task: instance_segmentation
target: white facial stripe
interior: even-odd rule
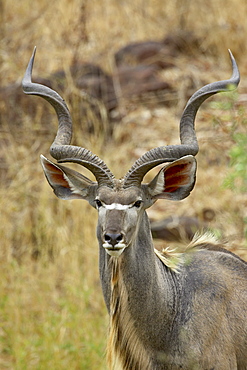
[[[126,244],[122,243],[120,243],[116,244],[114,248],[113,248],[111,244],[105,243],[104,242],[103,247],[104,247],[106,252],[111,256],[115,257],[119,257],[125,249],[127,247]]]
[[[107,250],[106,248],[106,252],[112,257],[119,257],[123,252],[125,248],[121,248],[123,249],[111,250]]]
[[[132,205],[125,205],[117,203],[113,203],[109,205],[104,204],[103,206],[108,210],[124,210],[128,209],[132,207]]]

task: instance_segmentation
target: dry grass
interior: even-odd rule
[[[46,103],[35,97],[23,97],[15,107],[0,101],[0,158],[1,162],[0,209],[1,218],[0,231],[1,242],[0,287],[0,369],[105,369],[104,351],[107,320],[98,277],[98,251],[95,233],[97,218],[96,212],[85,203],[76,201],[66,202],[57,200],[46,183],[39,162],[39,153],[47,154],[56,129],[56,117]],[[60,67],[67,69],[73,60],[97,62],[108,72],[114,67],[113,54],[125,44],[136,40],[161,39],[172,30],[181,29],[195,32],[201,40],[200,50],[195,50],[196,57],[182,56],[177,62],[177,68],[163,75],[176,84],[182,98],[185,94],[188,78],[193,79],[195,86],[231,75],[227,48],[231,49],[238,61],[242,75],[239,102],[225,109],[223,105],[214,106],[206,104],[198,117],[197,128],[201,150],[198,156],[199,167],[197,185],[190,197],[181,203],[159,202],[150,210],[150,217],[157,219],[171,214],[201,216],[205,208],[212,208],[217,214],[211,225],[218,233],[232,242],[232,249],[246,258],[244,234],[247,204],[246,193],[237,193],[221,187],[229,169],[229,150],[234,145],[233,132],[246,133],[246,120],[244,116],[246,81],[244,77],[247,67],[245,58],[247,26],[246,19],[247,4],[245,0],[184,1],[112,0],[103,1],[70,0],[32,2],[28,1],[2,0],[0,4],[0,63],[1,85],[6,86],[10,83],[21,80],[34,45],[38,47],[34,74],[45,77]],[[165,143],[178,143],[178,119],[183,103],[171,108],[157,107],[149,108],[125,103],[126,116],[121,124],[117,125],[111,140],[104,137],[104,133],[97,131],[97,135],[88,134],[80,127],[75,127],[75,140],[103,157],[117,176],[122,176],[136,158],[146,150]],[[28,111],[30,99],[37,101],[37,109],[31,117]],[[213,99],[232,104],[232,98],[221,96]],[[7,112],[10,108],[12,116],[10,121]]]

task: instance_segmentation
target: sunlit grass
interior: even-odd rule
[[[53,264],[31,262],[19,265],[13,261],[4,264],[4,268],[1,268],[1,333],[0,337],[1,353],[1,368],[30,369],[92,369],[104,369],[104,335],[106,330],[105,313],[102,303],[98,296],[99,292],[99,286],[90,287],[79,271],[71,268],[70,256],[59,257]]]

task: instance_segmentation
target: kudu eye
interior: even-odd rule
[[[97,208],[100,208],[102,206],[102,202],[100,200],[96,199],[95,201]]]
[[[142,202],[143,201],[139,200],[135,202],[133,206],[137,208],[141,208],[140,207],[142,203]]]

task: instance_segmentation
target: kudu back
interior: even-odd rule
[[[118,368],[128,370],[176,370],[180,369],[193,370],[247,370],[247,264],[234,254],[224,249],[217,243],[206,236],[193,241],[187,248],[187,252],[180,254],[175,267],[170,265],[166,256],[154,249],[146,209],[159,199],[181,200],[188,196],[194,186],[196,174],[196,156],[198,148],[194,127],[196,113],[203,101],[212,95],[238,85],[240,79],[238,67],[230,51],[233,73],[229,80],[215,82],[203,87],[192,96],[185,107],[180,123],[180,145],[164,146],[152,149],[137,160],[123,178],[117,180],[103,161],[87,149],[71,145],[72,127],[71,117],[65,102],[56,92],[43,85],[32,83],[31,78],[35,50],[23,79],[23,89],[26,94],[41,96],[53,106],[58,116],[58,131],[55,139],[50,148],[50,153],[57,163],[53,163],[41,155],[41,161],[46,178],[58,197],[64,199],[86,199],[98,212],[97,238],[99,243],[100,265],[100,276],[104,298],[110,318],[107,352],[108,365],[110,369]],[[60,163],[65,162],[78,163],[91,171],[95,177],[95,182]],[[145,175],[149,170],[163,163],[167,163],[148,184],[142,182]]]

